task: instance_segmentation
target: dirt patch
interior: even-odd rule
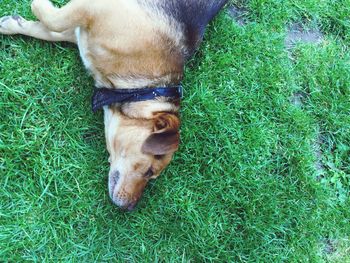
[[[341,263],[346,262],[350,262],[350,241],[348,238],[338,239],[323,238],[321,241],[321,252],[324,259],[328,262],[337,262]]]
[[[292,24],[288,29],[287,35],[285,39],[285,45],[288,50],[292,49],[298,42],[316,44],[320,44],[323,40],[323,34],[317,28],[315,29],[307,29],[302,26],[303,25],[297,24]]]
[[[323,138],[322,138],[321,134],[319,134],[314,145],[314,151],[316,159],[315,163],[315,167],[317,174],[317,178],[319,179],[323,176],[325,172],[325,168],[322,159],[323,159],[323,155],[322,151],[321,146],[324,142]]]
[[[336,242],[333,240],[328,238],[324,238],[326,239],[323,239],[322,244],[323,242],[323,254],[330,255],[334,254],[336,251]]]
[[[324,140],[320,132],[318,132],[317,137],[312,147],[313,147],[313,152],[315,157],[315,161],[314,165],[316,172],[316,178],[320,180],[325,173],[325,167],[323,163],[323,153],[321,147],[324,143]],[[291,104],[298,108],[302,108],[308,96],[309,95],[301,91],[298,91],[291,96],[290,101]]]
[[[299,108],[301,108],[302,107],[307,96],[308,95],[303,92],[299,91],[295,93],[294,93],[292,97],[290,98],[290,102],[295,106]]]
[[[235,6],[229,6],[228,9],[228,14],[236,21],[239,26],[243,26],[247,24],[248,22],[247,15],[248,11],[247,9]]]
[[[300,24],[292,24],[288,29],[287,34],[285,40],[285,46],[291,60],[293,60],[293,56],[292,51],[296,44],[301,42],[302,43],[318,44],[322,43],[323,39],[323,34],[317,29],[308,29],[304,27]],[[321,147],[323,143],[322,135],[319,133],[313,146],[313,151],[316,159],[314,164],[317,178],[319,179],[325,174],[325,169],[324,165],[322,161],[323,157],[323,153],[322,152]],[[309,95],[299,91],[299,92],[294,93],[290,99],[290,101],[295,107],[302,108],[305,100]]]

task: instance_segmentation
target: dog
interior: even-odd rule
[[[179,131],[180,124],[179,113],[184,65],[201,43],[206,26],[229,0],[72,0],[59,9],[48,0],[33,0],[31,6],[32,11],[39,21],[29,21],[17,15],[0,17],[0,34],[12,35],[21,34],[48,41],[65,41],[77,44],[84,65],[94,78],[96,89],[93,99],[93,110],[103,109],[104,113],[105,134],[110,166],[108,184],[109,194],[114,204],[130,212],[135,208],[149,180],[157,178],[170,162],[179,145],[180,136]]]

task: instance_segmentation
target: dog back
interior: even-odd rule
[[[227,2],[229,0],[137,0],[142,4],[150,5],[159,10],[156,11],[163,13],[168,17],[173,19],[183,27],[186,41],[185,46],[186,44],[187,53],[188,57],[191,56],[201,42],[205,29],[207,25]]]

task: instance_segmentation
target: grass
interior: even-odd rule
[[[123,213],[110,203],[107,193],[107,178],[108,166],[101,112],[93,116],[90,109],[93,81],[84,70],[75,46],[67,44],[52,44],[20,36],[10,37],[0,36],[0,207],[0,260],[5,261],[126,261],[207,262],[211,261],[240,262],[350,262],[350,59],[350,2],[346,0],[335,1],[297,0],[243,0],[230,2],[246,10],[246,25],[240,26],[231,18],[226,10],[210,25],[201,48],[187,66],[184,82],[185,94],[182,111],[182,146],[171,165],[160,178],[149,186],[135,213]],[[306,28],[317,28],[324,34],[321,44],[299,43],[288,52],[284,42],[288,27],[294,23],[300,23]],[[31,18],[29,1],[1,0],[0,15],[7,15],[15,12]],[[301,103],[292,103],[297,96]]]

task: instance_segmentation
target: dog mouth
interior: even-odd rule
[[[110,173],[108,183],[109,191],[109,195],[113,204],[114,204],[123,210],[128,211],[132,211],[135,209],[138,202],[138,198],[137,200],[133,200],[131,201],[125,198],[122,198],[117,194],[116,193],[118,185],[118,182],[120,178],[120,172],[118,171],[114,171],[116,172]]]
[[[112,173],[109,176],[108,184],[109,190],[109,195],[113,202],[114,191],[119,179],[120,175],[119,171],[116,171]]]

